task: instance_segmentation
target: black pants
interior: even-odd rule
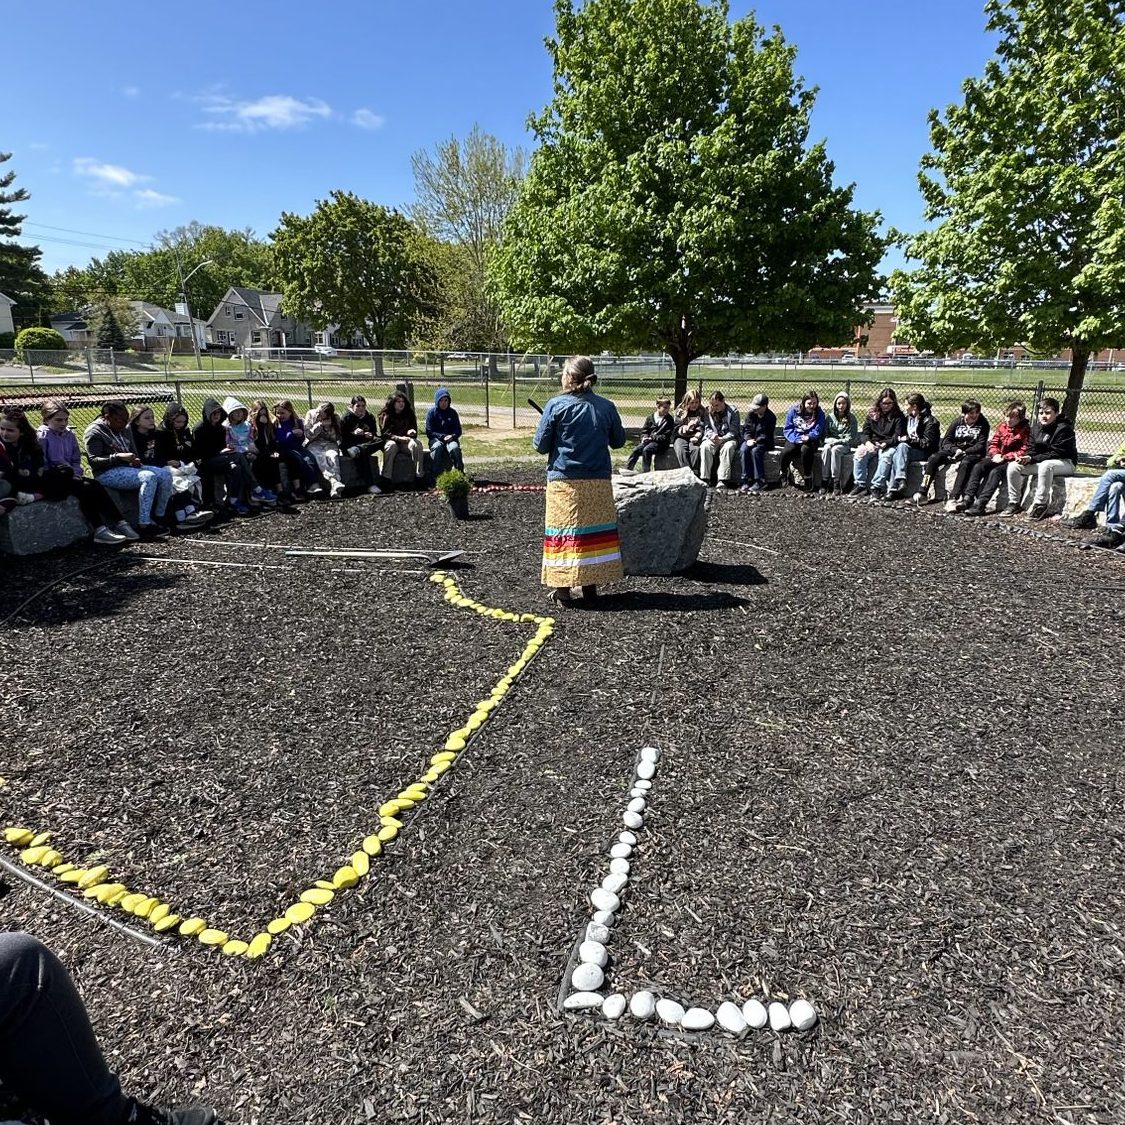
[[[820,443],[819,440],[809,440],[808,442],[796,443],[786,441],[781,451],[779,468],[783,482],[794,459],[799,459],[799,469],[808,487],[812,486]]]
[[[0,1082],[35,1111],[50,1118],[53,1125],[122,1125],[131,1104],[122,1094],[118,1079],[108,1068],[96,1040],[84,1006],[65,968],[42,943],[23,933],[0,933]]]
[[[226,498],[228,505],[236,499],[244,504],[248,502],[250,494],[254,486],[254,477],[247,458],[243,454],[223,453],[203,461],[198,467],[200,475],[204,483],[205,498],[209,507],[214,501],[214,479],[221,476],[224,480],[227,494]]]
[[[280,459],[271,456],[267,453],[260,453],[251,463],[256,482],[264,489],[276,492],[280,486]]]
[[[976,465],[981,462],[983,455],[964,456],[959,462],[953,489],[948,498],[954,500],[967,497],[967,490],[972,472]],[[924,476],[932,481],[942,469],[953,462],[953,457],[946,451],[939,450],[926,461],[924,468]]]
[[[967,489],[962,498],[970,502],[977,502],[983,507],[989,502],[1001,483],[1005,479],[1009,462],[994,463],[987,458],[983,458],[974,465],[969,478]]]
[[[376,470],[372,463],[373,458],[383,447],[383,440],[361,443],[346,447],[343,451],[344,455],[353,460],[364,484],[369,488],[376,483]]]
[[[638,460],[642,460],[645,473],[651,471],[654,457],[668,448],[668,444],[653,440],[643,441],[632,450],[627,461],[627,467],[631,469],[635,467]]]
[[[52,469],[43,474],[42,481],[43,496],[50,501],[58,501],[72,495],[77,499],[81,513],[88,523],[95,528],[106,525],[111,527],[122,519],[122,514],[103,486],[94,479],[83,477],[76,477],[68,470]]]

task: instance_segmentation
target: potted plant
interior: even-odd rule
[[[440,474],[436,480],[436,486],[448,503],[451,511],[455,518],[462,519],[467,519],[469,514],[468,503],[468,496],[471,489],[471,479],[458,469],[450,469]]]

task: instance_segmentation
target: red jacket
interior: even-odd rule
[[[1000,454],[1005,461],[1013,461],[1017,458],[1027,453],[1030,441],[1030,424],[1025,420],[1013,430],[1006,421],[1000,424],[991,436],[988,446],[988,454],[990,458],[996,454]]]

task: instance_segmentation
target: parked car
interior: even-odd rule
[[[337,356],[337,349],[327,344],[315,344],[313,350],[318,354],[322,356],[331,357]]]

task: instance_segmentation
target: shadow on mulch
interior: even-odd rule
[[[754,567],[747,564],[729,564],[698,560],[684,572],[684,577],[701,582],[738,585],[764,585],[770,581]]]
[[[694,593],[679,594],[670,592],[629,591],[621,593],[600,595],[592,605],[583,606],[581,599],[576,600],[571,608],[599,612],[650,612],[669,611],[682,613],[727,610],[749,604],[746,600],[724,592]]]

